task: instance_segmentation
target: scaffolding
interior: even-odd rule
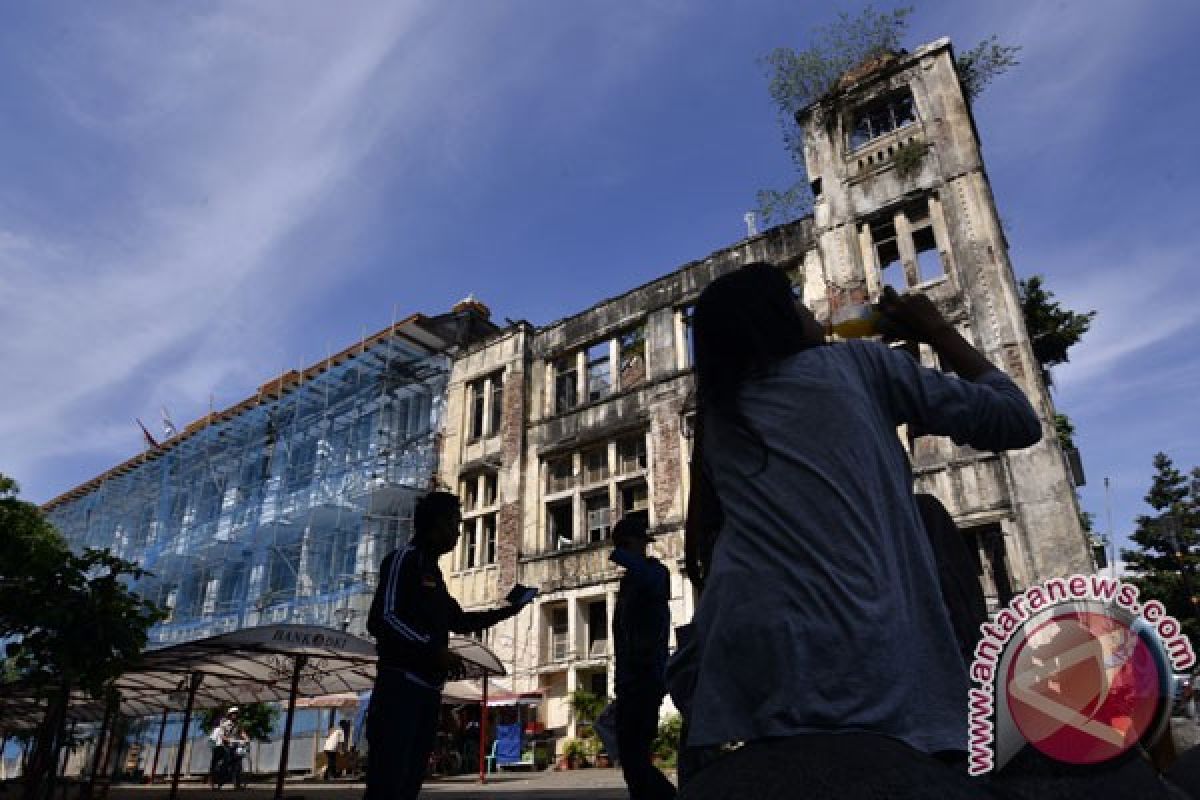
[[[382,557],[409,537],[414,499],[432,486],[450,363],[446,347],[426,328],[412,329],[410,318],[307,370],[289,372],[264,385],[256,396],[220,413],[212,413],[161,445],[47,504],[46,513],[74,549],[107,548],[149,571],[131,588],[166,610],[170,617],[150,630],[151,647],[218,634],[253,625],[285,622],[315,624],[361,633]]]

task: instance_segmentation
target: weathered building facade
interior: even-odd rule
[[[444,560],[452,591],[468,606],[496,604],[516,579],[542,590],[532,607],[489,634],[489,641],[509,666],[519,689],[542,689],[546,725],[574,731],[567,698],[576,687],[611,694],[613,673],[610,629],[619,572],[609,561],[608,532],[616,518],[645,509],[657,538],[651,550],[671,568],[671,612],[678,625],[691,618],[694,599],[681,567],[692,414],[690,308],[698,294],[714,277],[759,259],[786,266],[818,317],[828,318],[844,305],[876,299],[885,285],[928,294],[965,337],[1023,386],[1044,423],[1044,441],[1026,450],[998,455],[956,446],[947,439],[898,431],[912,458],[918,491],[930,491],[947,506],[977,555],[980,580],[993,603],[1045,576],[1092,570],[1091,551],[1082,529],[1068,468],[1054,434],[1052,403],[1029,345],[1005,241],[989,186],[971,113],[962,93],[947,39],[878,61],[799,115],[815,200],[813,216],[768,231],[542,329],[519,323],[457,355],[449,380],[440,465],[442,482],[462,493],[465,531],[459,549]],[[923,345],[919,357],[931,366],[936,356]]]

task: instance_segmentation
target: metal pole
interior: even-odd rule
[[[158,762],[161,750],[169,708],[165,706],[162,713],[161,721],[151,768],[148,781],[147,782],[152,784],[155,780]]]
[[[100,731],[96,741],[92,767],[89,776],[88,781],[83,790],[83,796],[90,798],[93,794],[96,776],[103,765],[102,758],[105,748],[105,742],[111,717],[113,712],[111,702],[106,707]]]
[[[1104,479],[1105,497],[1105,503],[1108,547],[1111,549],[1111,555],[1109,559],[1110,577],[1115,580],[1117,576],[1116,571],[1116,560],[1117,550],[1115,540],[1113,535],[1111,511],[1110,492],[1110,479],[1106,476]]]
[[[182,769],[187,740],[188,729],[196,693],[203,680],[203,674],[197,672],[190,675],[188,698],[186,703],[172,780],[169,800],[177,800],[180,775]]]
[[[301,672],[308,658],[303,654],[295,657],[292,677],[280,760],[274,796],[274,800],[282,800],[289,754],[289,748],[295,710],[296,699]]]
[[[486,736],[486,728],[488,701],[488,677],[485,673],[482,680],[482,694],[480,716],[479,776],[479,780],[481,784],[486,784],[487,780],[485,767],[486,763],[485,759],[487,754],[485,750]]]

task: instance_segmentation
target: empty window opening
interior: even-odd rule
[[[462,552],[461,562],[463,569],[470,569],[477,566],[478,548],[478,543],[477,520],[470,520],[464,523],[464,530],[462,540]]]
[[[558,550],[569,548],[574,544],[572,510],[572,501],[568,500],[547,505],[547,516],[548,536],[551,548]]]
[[[592,543],[601,542],[608,538],[610,530],[610,511],[608,494],[606,490],[605,492],[594,494],[584,498],[584,503],[587,531],[587,542]]]
[[[589,603],[587,617],[588,658],[604,658],[608,653],[608,634],[607,611],[605,601]],[[608,692],[606,686],[602,693]],[[602,672],[600,677],[606,677]]]
[[[682,332],[682,360],[684,368],[694,366],[694,336],[693,332],[694,320],[694,306],[688,305],[679,310]]]
[[[485,381],[478,381],[470,385],[471,411],[469,433],[470,439],[477,439],[484,435],[485,409]]]
[[[625,484],[620,488],[621,508],[622,517],[627,515],[648,509],[648,493],[646,483],[641,481]]]
[[[493,435],[500,432],[503,408],[503,381],[501,376],[498,374],[491,379],[491,396],[490,400],[491,404],[488,427],[488,433]]]
[[[562,412],[570,409],[578,405],[577,382],[577,373],[574,356],[568,356],[557,361],[554,366],[555,378],[555,412]]]
[[[482,517],[483,535],[483,564],[488,565],[496,563],[497,545],[497,519],[495,514],[489,514]]]
[[[548,655],[550,661],[565,661],[569,656],[569,631],[567,609],[560,606],[552,609],[549,614],[549,640]]]
[[[603,446],[584,453],[585,482],[589,484],[605,480],[608,476],[608,455],[607,446]]]
[[[603,398],[611,392],[612,386],[610,351],[609,343],[605,341],[594,345],[586,351],[587,367],[587,381],[588,401],[593,402]]]
[[[882,282],[899,292],[903,292],[908,288],[901,260],[895,225],[889,218],[871,225],[871,235]]]
[[[569,489],[572,485],[573,469],[572,456],[565,456],[548,462],[547,469],[547,493],[553,493]]]
[[[618,338],[620,357],[620,370],[619,377],[621,390],[632,388],[642,384],[646,376],[645,343],[644,328],[638,327],[623,334]]]
[[[903,88],[884,97],[867,104],[854,111],[849,139],[851,149],[856,149],[877,138],[916,121],[912,92],[907,88]]]
[[[645,435],[639,435],[627,437],[618,441],[618,459],[620,475],[647,469],[647,453]]]

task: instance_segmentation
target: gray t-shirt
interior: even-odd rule
[[[705,419],[705,464],[721,499],[725,520],[714,550],[711,571],[694,618],[697,677],[688,744],[705,745],[822,731],[857,730],[891,735],[924,752],[966,748],[967,678],[939,591],[933,558],[915,507],[909,463],[896,433],[898,423],[915,423],[926,433],[947,435],[959,443],[990,450],[1029,446],[1041,438],[1041,425],[1021,390],[997,370],[972,383],[919,366],[910,356],[874,342],[854,341],[804,350],[744,387],[739,406],[766,443],[765,467],[759,447],[717,417]]]

